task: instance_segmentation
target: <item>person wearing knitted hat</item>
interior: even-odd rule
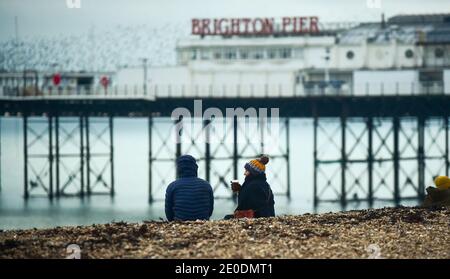
[[[249,218],[256,217],[270,217],[275,216],[274,203],[274,197],[270,186],[267,182],[265,170],[266,170],[266,165],[269,161],[268,156],[262,154],[259,158],[251,160],[245,164],[244,169],[245,180],[242,186],[235,182],[232,186],[233,187],[233,191],[238,192],[238,205],[233,216],[234,218],[249,217]]]
[[[421,206],[427,207],[438,206],[436,207],[445,206],[450,206],[450,178],[447,176],[437,176],[433,179],[436,187],[427,187],[426,190],[427,194]]]
[[[447,176],[437,176],[434,180],[434,182],[437,188],[441,190],[445,190],[450,189],[450,178]]]

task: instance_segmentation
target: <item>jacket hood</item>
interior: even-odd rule
[[[197,177],[197,174],[198,166],[196,162],[195,158],[189,155],[183,155],[178,158],[176,162],[177,166],[177,176],[178,178],[187,177]]]

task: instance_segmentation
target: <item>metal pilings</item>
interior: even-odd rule
[[[56,169],[56,197],[59,198],[61,193],[60,192],[60,150],[59,145],[60,147],[59,134],[59,116],[55,116],[55,157],[56,163],[55,161]]]
[[[0,115],[0,193],[2,189],[2,166],[1,162],[2,154],[2,119]]]
[[[67,118],[56,115],[50,115],[43,119],[24,115],[23,120],[24,180],[24,199],[29,198],[33,191],[33,196],[42,195],[42,191],[36,189],[42,189],[48,198],[76,195],[80,197],[89,196],[93,194],[106,194],[114,196],[113,120],[110,116],[104,128],[100,133],[93,128],[88,116],[80,116],[76,118]],[[92,136],[95,142],[108,142],[106,150],[92,150],[91,146],[93,141]],[[102,169],[95,169],[91,163],[97,163],[103,157],[109,158]],[[110,191],[92,191],[97,184],[101,184]],[[109,140],[103,140],[104,135],[109,129]],[[110,176],[106,179],[105,172],[109,171]],[[43,143],[48,148],[42,148]],[[101,122],[103,126],[105,122],[99,121]],[[95,178],[93,182],[91,178]]]
[[[152,139],[153,121],[153,117],[149,115],[148,120],[148,141],[149,139],[148,145],[149,149],[148,158],[149,165],[148,170],[148,180],[149,178],[148,187],[148,192],[149,194],[148,201],[150,204],[153,200],[153,184],[152,167],[153,163],[152,150],[153,150],[152,143]]]
[[[24,162],[24,198],[27,199],[31,196],[32,192],[39,196],[45,196],[52,200],[53,196],[53,133],[53,117],[49,116],[45,119],[36,119],[30,120],[28,116],[24,114],[23,121],[23,140]],[[41,145],[37,146],[40,141]]]
[[[110,141],[109,142],[109,148],[110,152],[109,153],[110,173],[110,195],[112,198],[115,194],[115,189],[114,170],[114,124],[113,117],[109,115],[109,122],[108,120],[109,128],[109,137]]]
[[[373,205],[373,169],[374,158],[373,153],[373,117],[368,117],[366,121],[367,121],[368,142],[367,153],[367,159],[368,181],[368,193],[367,200],[368,198],[369,207]]]
[[[53,132],[53,120],[52,116],[48,116],[48,128],[49,146],[48,148],[49,152],[48,156],[49,164],[49,190],[48,194],[50,199],[54,198],[53,197]]]
[[[84,152],[85,148],[84,143],[84,130],[85,126],[84,124],[83,117],[79,117],[79,128],[80,134],[79,132],[80,138],[80,147],[79,145],[80,151],[80,189],[79,193],[80,197],[84,197],[85,191],[85,169],[84,165],[85,159]]]
[[[340,202],[342,206],[345,206],[347,202],[346,183],[346,177],[347,161],[346,140],[346,133],[347,119],[345,114],[343,113],[341,117],[341,185]]]
[[[24,163],[24,198],[27,199],[29,198],[28,183],[29,183],[28,178],[28,128],[28,116],[24,114],[23,119],[23,143]]]
[[[323,128],[320,123],[318,117],[314,117],[314,148],[313,152],[314,162],[314,204],[324,201],[339,202],[343,205],[351,199],[349,197],[345,198],[355,186],[364,185],[365,198],[361,199],[354,194],[353,200],[358,201],[366,200],[372,207],[374,200],[381,200],[392,201],[398,204],[405,199],[412,199],[423,200],[425,193],[425,187],[432,182],[428,177],[448,173],[449,159],[448,117],[438,118],[439,125],[424,116],[414,118],[396,116],[389,119],[378,119],[369,115],[365,120],[365,130],[355,136],[353,124],[347,120],[344,113],[338,121],[334,120],[335,124],[340,122],[340,130],[335,130],[334,134],[327,134],[332,128]],[[329,140],[322,145],[327,148],[335,146],[334,158],[330,159],[319,158],[319,151],[318,141],[325,138]],[[323,169],[330,166],[339,166],[338,172],[342,175],[340,189],[336,189],[336,177]],[[349,156],[356,147],[367,144],[365,158],[355,158]],[[353,173],[353,167],[359,164],[359,166],[366,165],[366,169],[357,177]],[[353,143],[351,137],[346,136],[350,132],[355,140]],[[328,198],[323,198],[323,193],[328,193]],[[353,174],[353,180],[347,178]],[[390,192],[390,196],[386,197],[386,192]],[[335,132],[340,132],[339,138]],[[335,196],[330,198],[330,192]],[[324,133],[324,137],[318,133]],[[438,167],[442,163],[444,167]],[[433,159],[436,163],[431,162]]]
[[[418,144],[417,154],[418,164],[418,176],[417,195],[420,200],[424,200],[425,190],[425,149],[424,151],[425,145],[425,123],[426,119],[424,117],[420,116],[418,119]]]
[[[318,147],[317,143],[318,137],[318,130],[318,118],[316,113],[314,113],[313,124],[313,204],[315,207],[317,206],[319,201],[318,192],[318,157],[317,151]]]
[[[289,197],[291,193],[290,178],[290,170],[287,166],[289,162],[289,119],[280,120],[279,126],[286,127],[286,140],[281,136],[280,146],[286,144],[286,150],[266,142],[260,141],[270,141],[273,131],[259,131],[255,133],[245,134],[244,127],[246,119],[234,116],[226,119],[217,118],[205,119],[201,118],[171,119],[167,122],[163,119],[155,122],[155,118],[149,121],[149,202],[162,199],[167,185],[176,178],[172,174],[174,161],[182,154],[191,154],[197,159],[199,166],[199,177],[209,181],[215,192],[217,198],[234,198],[229,181],[233,179],[242,179],[241,169],[243,173],[244,160],[249,160],[255,158],[261,153],[267,151],[275,146],[281,151],[269,151],[270,163],[268,178],[274,190],[274,194],[282,194]],[[258,122],[258,127],[267,129],[266,122]],[[275,166],[283,165],[282,170],[274,170]],[[277,188],[283,188],[283,193],[276,193]],[[175,131],[175,135],[171,133],[173,127]]]
[[[400,122],[399,117],[394,117],[393,120],[393,170],[394,174],[393,189],[393,199],[395,203],[395,204],[399,204],[400,200],[400,180],[399,173],[400,169],[399,160],[400,156],[399,151],[399,138]]]
[[[211,173],[211,153],[210,142],[211,138],[210,133],[210,126],[211,120],[204,120],[203,123],[205,131],[205,177],[206,181],[210,181],[211,177],[210,175]]]
[[[92,193],[91,188],[91,179],[90,181],[91,175],[89,175],[91,168],[90,163],[91,159],[90,140],[91,140],[90,133],[90,124],[89,117],[82,117],[82,122],[84,119],[84,127],[86,134],[86,145],[85,149],[86,153],[86,167],[88,175],[86,177],[86,192],[89,197]]]
[[[285,156],[286,164],[287,186],[287,189],[286,194],[289,200],[291,197],[291,193],[290,174],[290,123],[289,118],[285,118],[286,136],[286,152]]]
[[[449,136],[449,117],[447,116],[446,115],[444,119],[445,131],[445,172],[446,176],[449,176],[450,169],[449,144],[450,139]]]

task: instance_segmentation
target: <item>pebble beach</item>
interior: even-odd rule
[[[147,221],[140,223],[117,222],[106,224],[95,224],[90,226],[60,227],[49,229],[9,230],[0,232],[0,258],[68,258],[67,247],[72,244],[78,245],[81,258],[229,258],[233,259],[252,258],[450,258],[450,208],[446,207],[429,209],[414,207],[399,207],[318,214],[307,214],[296,216],[282,216],[271,218],[181,222]]]

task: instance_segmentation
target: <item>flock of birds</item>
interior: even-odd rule
[[[177,40],[186,34],[186,26],[173,23],[155,27],[150,27],[146,25],[139,25],[129,26],[119,25],[110,30],[100,30],[92,27],[81,35],[62,34],[57,36],[33,37],[14,39],[0,40],[0,71],[20,71],[24,70],[51,71],[57,70],[62,71],[115,71],[119,68],[142,65],[142,59],[147,57],[149,66],[158,66],[170,64],[174,64],[176,59],[175,50]]]

